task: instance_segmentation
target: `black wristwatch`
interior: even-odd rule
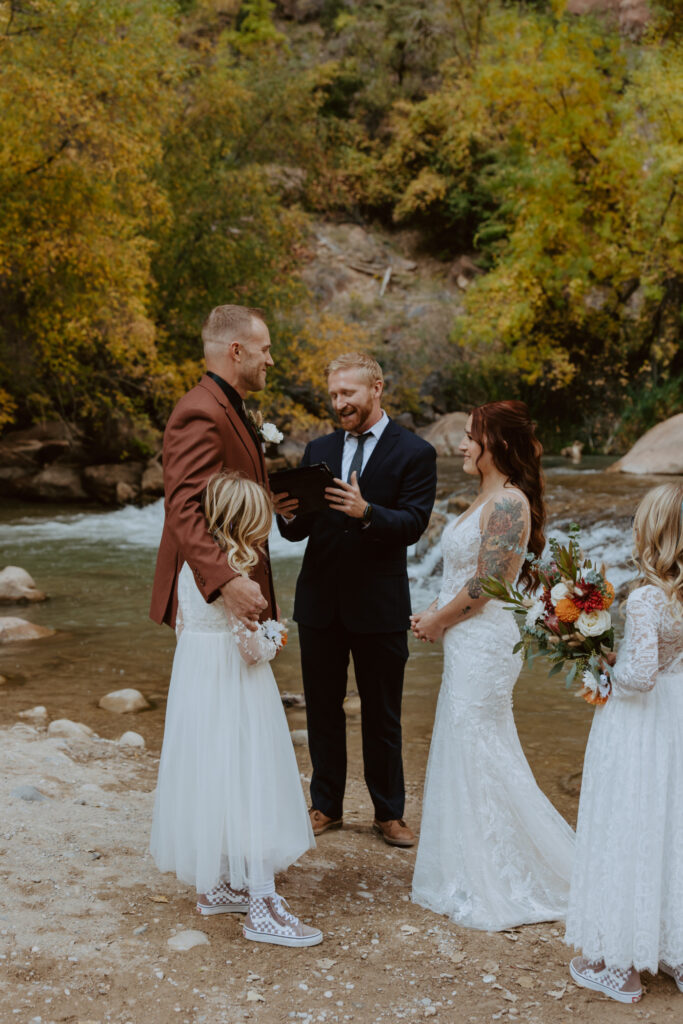
[[[370,524],[372,515],[372,506],[368,503],[365,508],[362,519],[364,524]]]

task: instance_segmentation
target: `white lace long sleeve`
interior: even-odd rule
[[[249,666],[273,660],[278,651],[279,647],[278,643],[267,635],[263,624],[259,624],[257,631],[249,631],[235,616],[229,615],[228,619],[231,631],[234,637],[242,658]]]
[[[635,591],[629,596],[626,608],[626,622],[624,638],[618,652],[617,659],[610,672],[614,696],[627,696],[633,693],[646,692],[654,687],[659,667],[659,625],[662,607],[662,592],[651,586],[646,586]]]

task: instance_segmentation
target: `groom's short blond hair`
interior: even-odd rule
[[[367,354],[360,352],[349,352],[342,354],[330,362],[326,369],[326,375],[329,379],[330,374],[341,371],[350,370],[356,370],[369,386],[378,381],[384,382],[384,377],[382,369],[379,363]]]
[[[214,308],[209,314],[203,324],[201,333],[205,354],[211,354],[226,347],[234,341],[241,341],[246,338],[250,338],[253,332],[255,320],[264,321],[263,311],[257,308],[226,304]]]

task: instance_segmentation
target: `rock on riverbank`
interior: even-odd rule
[[[642,475],[647,474],[683,474],[683,413],[680,413],[656,425],[640,438],[627,454],[608,468],[612,472],[622,472]]]
[[[48,597],[45,593],[39,590],[30,574],[20,567],[16,566],[6,566],[0,573],[0,604],[24,604],[44,601]]]

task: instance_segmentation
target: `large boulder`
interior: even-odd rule
[[[465,431],[465,427],[469,414],[465,412],[452,412],[439,417],[428,426],[420,429],[418,433],[436,449],[437,455],[442,456],[456,455]]]
[[[151,459],[147,464],[142,475],[141,482],[141,490],[143,501],[150,502],[164,496],[164,482],[162,465],[158,459]]]
[[[26,640],[30,640],[54,636],[56,631],[27,621],[21,618],[5,616],[0,618],[0,643],[5,643]]]
[[[609,472],[622,472],[641,475],[648,474],[683,474],[683,413],[679,413],[653,427],[640,438],[627,454],[609,467]]]
[[[62,421],[48,421],[24,430],[12,431],[5,433],[0,444],[0,463],[4,467],[13,466],[29,469],[42,467],[70,453],[80,437],[76,428]]]
[[[40,602],[46,600],[46,594],[38,589],[29,573],[17,566],[6,566],[0,573],[0,604]]]
[[[106,504],[113,504],[124,505],[135,501],[139,498],[143,471],[143,464],[136,462],[97,465],[87,467],[84,471],[84,480],[88,489],[96,499]]]
[[[82,501],[88,498],[83,487],[79,470],[73,466],[55,463],[49,466],[36,474],[14,481],[13,486],[14,492],[26,498],[49,501]]]

